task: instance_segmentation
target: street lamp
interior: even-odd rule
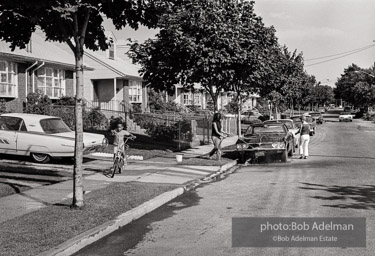
[[[358,70],[354,71],[356,73],[361,73],[366,74],[371,77],[374,78],[375,78],[375,74],[374,76],[373,74]]]

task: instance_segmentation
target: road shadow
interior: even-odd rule
[[[304,185],[298,188],[305,190],[318,190],[328,192],[333,195],[327,196],[312,196],[311,198],[317,199],[325,201],[346,201],[344,202],[339,202],[331,204],[326,204],[321,206],[329,207],[345,209],[356,209],[371,210],[375,210],[375,185],[349,186],[344,186],[334,185],[330,186],[318,184],[308,183],[300,183]]]

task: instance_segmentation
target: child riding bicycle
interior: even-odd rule
[[[116,129],[111,131],[113,136],[115,136],[113,146],[114,144],[114,159],[119,149],[123,149],[125,148],[121,147],[124,142],[125,135],[126,136],[133,136],[132,134],[125,130],[124,131],[124,127],[122,123],[118,123]],[[124,155],[125,161],[125,165],[126,163],[126,158]]]

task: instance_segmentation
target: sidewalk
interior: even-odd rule
[[[114,178],[109,178],[104,175],[105,170],[108,170],[112,165],[112,159],[97,159],[85,164],[84,173],[84,187],[85,193],[90,193],[91,191],[103,188],[114,182],[127,182],[134,181],[146,183],[186,184],[197,179],[205,177],[220,170],[221,166],[195,166],[181,165],[176,163],[175,152],[168,155],[150,159],[143,161],[137,161],[130,162],[122,174],[116,174]],[[37,187],[18,194],[0,198],[0,223],[14,218],[40,209],[49,205],[58,203],[66,199],[72,198],[72,180],[68,180],[53,185]],[[181,152],[185,158],[196,157],[210,152],[213,146],[211,145],[206,145]],[[223,140],[222,147],[233,145],[237,139],[237,135]]]

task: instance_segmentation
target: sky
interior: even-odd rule
[[[375,8],[375,0],[255,0],[255,10],[256,14],[262,17],[266,26],[274,26],[276,30],[276,35],[281,45],[286,45],[292,51],[296,50],[303,53],[305,61],[305,68],[308,73],[315,76],[323,84],[334,86],[334,84],[346,68],[353,63],[358,65],[363,68],[368,68],[374,65],[375,59]],[[149,30],[143,27],[136,31],[127,28],[118,32],[107,22],[105,27],[113,31],[118,40],[129,38],[135,39],[141,42],[150,37],[154,37],[156,30]],[[345,57],[319,64],[315,63],[343,56],[341,55],[315,60],[308,60],[310,59],[339,54],[372,45],[374,46],[366,50]]]

